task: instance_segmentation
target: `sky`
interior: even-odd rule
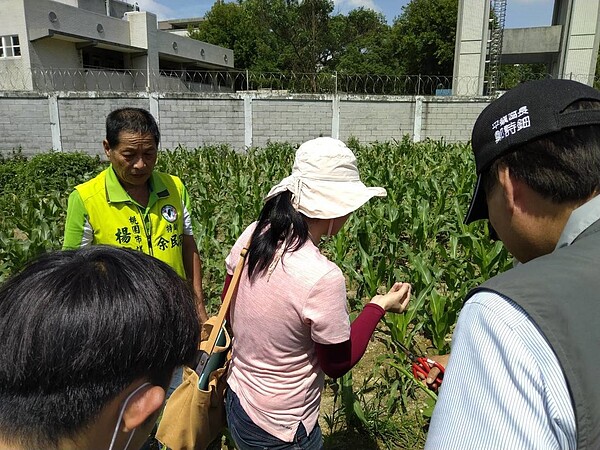
[[[554,0],[507,0],[506,22],[505,27],[510,28],[541,26],[550,25],[553,8]],[[140,8],[157,14],[159,20],[181,18],[202,17],[212,6],[215,0],[137,0]],[[401,14],[403,6],[407,4],[410,0],[335,0],[335,12],[344,14],[353,9],[360,7],[369,8],[383,13],[390,24],[392,23],[394,18]],[[135,4],[135,0],[128,0],[128,2]]]

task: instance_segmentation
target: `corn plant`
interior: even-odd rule
[[[348,426],[359,427],[379,439],[387,434],[391,436],[386,444],[390,448],[413,448],[400,431],[397,436],[385,418],[398,413],[408,414],[410,402],[420,402],[422,413],[411,416],[418,424],[427,423],[427,412],[434,401],[410,374],[410,362],[398,348],[397,342],[412,348],[418,353],[447,353],[458,313],[469,290],[489,277],[508,268],[511,262],[501,242],[490,242],[486,228],[480,224],[464,225],[463,220],[472,193],[475,177],[470,148],[466,145],[429,141],[415,144],[407,138],[397,141],[362,145],[354,139],[348,143],[356,154],[363,183],[372,186],[384,186],[387,190],[387,198],[371,200],[352,215],[340,233],[323,243],[322,252],[340,267],[345,275],[350,308],[354,315],[377,293],[384,293],[396,280],[412,283],[414,297],[404,315],[387,314],[380,332],[386,348],[367,385],[357,383],[351,374],[339,381],[340,412],[331,415],[332,422],[344,421]],[[216,312],[225,276],[224,259],[243,229],[256,219],[268,190],[290,172],[294,156],[294,145],[273,143],[247,152],[237,152],[226,146],[206,146],[190,149],[180,147],[160,153],[157,169],[180,176],[189,191],[194,232],[203,263],[203,284],[210,312]],[[61,247],[67,197],[75,185],[91,177],[105,166],[96,158],[50,153],[29,160],[18,153],[8,158],[0,158],[0,283],[38,253]],[[374,401],[373,390],[380,389]]]

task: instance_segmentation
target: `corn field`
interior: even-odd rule
[[[397,280],[411,282],[414,295],[408,310],[404,315],[387,315],[377,335],[385,349],[378,355],[367,376],[359,382],[351,374],[330,383],[334,397],[334,407],[322,413],[331,433],[340,429],[359,429],[384,448],[417,448],[422,445],[435,395],[426,391],[421,383],[413,379],[407,359],[397,347],[398,342],[419,352],[448,353],[451,334],[463,301],[469,289],[512,264],[501,243],[489,241],[484,224],[463,225],[463,220],[475,180],[471,151],[468,145],[429,141],[416,144],[406,140],[362,145],[354,140],[348,143],[357,156],[362,179],[365,185],[386,187],[388,194],[386,198],[372,200],[352,215],[340,233],[322,244],[322,251],[341,268],[346,277],[350,308],[355,314],[374,294],[383,292]],[[257,218],[264,196],[272,186],[291,171],[295,147],[287,144],[270,144],[264,148],[238,153],[225,146],[202,147],[194,149],[177,148],[160,153],[157,169],[180,176],[190,193],[195,236],[203,262],[203,282],[209,310],[216,313],[225,275],[224,259],[233,243],[246,226]],[[43,252],[61,247],[68,195],[75,185],[89,178],[106,166],[98,159],[79,154],[44,154],[28,160],[17,154],[0,160],[0,283],[29,259]],[[326,448],[340,448],[333,443],[326,440]]]

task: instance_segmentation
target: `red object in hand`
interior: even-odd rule
[[[440,374],[436,377],[435,382],[438,386],[442,383],[442,380],[445,369],[442,365],[428,358],[424,357],[418,357],[413,360],[412,369],[413,374],[415,378],[420,379],[419,374],[423,375],[426,379],[432,367],[436,367],[440,370]]]
[[[445,367],[431,359],[424,357],[418,357],[401,343],[397,342],[397,344],[412,361],[412,372],[415,378],[419,380],[423,378],[419,375],[421,375],[426,379],[432,367],[436,367],[441,373],[436,377],[435,382],[437,386],[441,385],[443,379],[443,375],[445,371]]]

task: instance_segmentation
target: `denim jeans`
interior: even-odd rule
[[[166,393],[166,399],[168,399],[172,394],[177,387],[182,383],[183,371],[183,367],[179,366],[181,367],[176,367],[174,371],[171,379],[170,384]]]
[[[250,418],[243,409],[236,394],[230,388],[227,392],[226,403],[226,408],[228,427],[232,438],[238,450],[319,450],[323,449],[323,443],[321,430],[318,423],[308,436],[304,425],[300,423],[293,442],[285,442],[268,433],[258,426],[254,424]]]

